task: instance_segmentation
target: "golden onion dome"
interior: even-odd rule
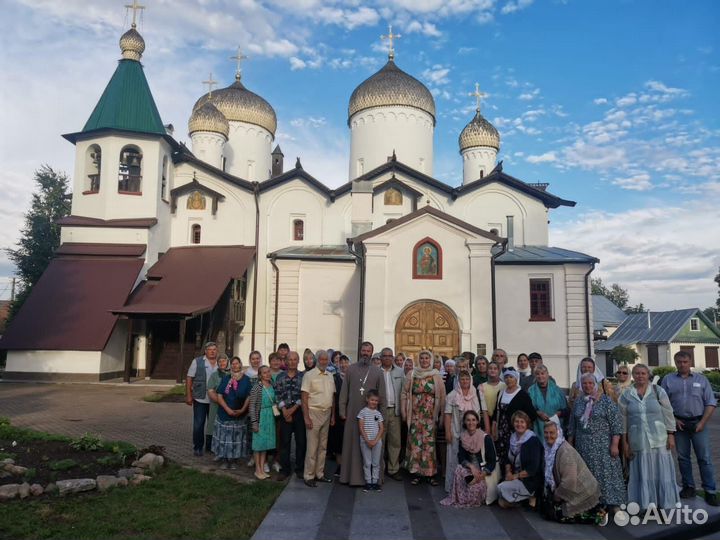
[[[267,101],[258,95],[248,90],[237,75],[235,82],[227,88],[217,90],[200,97],[193,107],[193,112],[206,103],[210,101],[228,121],[240,121],[260,126],[270,132],[274,138],[277,127],[277,119],[275,111]]]
[[[145,43],[143,38],[133,25],[132,27],[121,36],[119,43],[120,48],[122,52],[122,58],[139,61],[145,49]]]
[[[223,135],[227,138],[229,134],[229,122],[221,112],[210,102],[206,102],[201,106],[194,110],[190,117],[188,124],[188,130],[190,134],[201,131],[212,132],[218,133]]]
[[[432,116],[434,125],[436,112],[434,98],[428,89],[419,81],[396,66],[391,58],[383,68],[360,84],[354,91],[351,96],[348,109],[348,124],[354,114],[369,108],[395,105],[413,107],[426,112]]]
[[[459,136],[460,153],[469,148],[483,146],[494,148],[499,151],[500,147],[500,135],[496,128],[487,120],[482,116],[479,110],[477,110],[475,117],[468,123]]]

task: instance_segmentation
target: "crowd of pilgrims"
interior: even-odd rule
[[[603,523],[622,505],[634,501],[641,507],[674,508],[679,499],[672,454],[676,421],[670,399],[663,387],[654,383],[647,365],[619,366],[614,383],[605,378],[592,358],[582,359],[568,395],[557,385],[539,353],[521,354],[511,367],[504,349],[495,350],[490,359],[468,353],[449,360],[422,350],[415,360],[386,348],[375,355],[372,344],[364,342],[357,363],[337,350],[304,351],[301,358],[284,343],[264,363],[260,351],[251,353],[246,367],[240,358],[219,355],[215,344],[207,343],[204,356],[195,360],[188,371],[188,404],[194,407],[194,444],[196,456],[211,450],[222,469],[235,469],[247,462],[259,480],[268,479],[273,468],[281,481],[295,473],[309,488],[334,479],[325,475],[327,457],[335,461],[337,481],[369,491],[380,491],[386,478],[436,486],[443,482],[447,495],[440,504],[465,508],[496,503],[503,508],[526,506],[537,508],[546,518],[569,523]],[[208,396],[201,395],[203,382]]]

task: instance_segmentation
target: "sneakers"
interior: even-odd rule
[[[251,457],[248,461],[247,464],[248,467],[254,467],[255,465],[254,458]]]
[[[304,480],[304,483],[306,486],[314,488],[317,487],[317,484],[315,480]]]
[[[272,468],[276,473],[279,473],[281,471],[281,467],[280,463],[276,461],[276,462],[273,463]],[[266,472],[268,472],[267,470]]]
[[[377,484],[373,484],[372,487],[373,491],[380,492],[382,492],[382,488],[379,484],[375,483]]]
[[[608,512],[604,512],[599,522],[598,523],[599,526],[604,527],[609,523],[609,514]]]
[[[230,463],[229,468],[231,470],[237,470],[238,468],[237,464],[234,461]]]
[[[686,499],[693,498],[696,496],[696,492],[695,488],[687,486],[684,486],[680,492],[680,497]]]
[[[224,461],[220,464],[219,468],[222,470],[226,470],[230,467],[229,466],[227,462],[228,461]]]
[[[340,477],[341,473],[341,467],[342,466],[338,465],[334,474],[334,476],[339,477]]]
[[[270,472],[270,468],[268,464],[269,463],[265,463],[263,469],[265,474],[269,474]]]
[[[720,506],[720,499],[717,492],[713,493],[707,492],[705,492],[705,499],[706,503],[712,506]]]
[[[373,485],[368,483],[366,483],[363,489],[363,492],[367,493],[373,490]]]

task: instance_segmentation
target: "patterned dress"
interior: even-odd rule
[[[434,417],[435,405],[435,386],[434,377],[431,375],[424,378],[414,378],[412,382],[412,421],[408,430],[405,468],[412,474],[424,476],[433,476],[437,472],[436,449],[436,422]]]
[[[605,505],[618,506],[627,502],[627,492],[623,477],[621,460],[610,455],[610,445],[613,435],[622,435],[622,424],[618,407],[607,395],[602,394],[600,398],[594,405],[587,427],[583,427],[581,419],[585,409],[586,401],[581,397],[575,400],[569,427],[569,436],[574,437],[575,447],[600,485],[600,502]]]
[[[276,447],[275,419],[272,407],[275,402],[275,393],[272,386],[266,387],[259,385],[262,393],[262,398],[259,416],[259,431],[253,432],[252,443],[252,450],[256,452],[260,452],[277,448]]]

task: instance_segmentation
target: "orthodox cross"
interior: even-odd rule
[[[402,37],[400,34],[393,34],[392,29],[392,25],[388,25],[389,30],[387,35],[381,35],[381,40],[387,40],[389,44],[389,48],[388,57],[390,60],[394,60],[394,46],[393,41]]]
[[[212,95],[213,86],[217,85],[219,81],[213,80],[212,73],[213,72],[210,72],[208,80],[202,81],[202,84],[207,85],[208,85],[208,97],[211,97]]]
[[[132,4],[125,5],[125,8],[133,10],[132,23],[132,28],[136,28],[136,22],[137,12],[145,9],[145,6],[139,4],[138,0],[133,0]]]
[[[480,113],[481,103],[481,99],[488,96],[488,94],[481,92],[480,93],[479,83],[475,83],[475,91],[471,93],[468,95],[476,98],[476,111]]]
[[[231,56],[230,59],[236,61],[236,79],[240,80],[241,76],[241,65],[242,61],[247,60],[249,57],[243,54],[241,47],[238,46],[237,53],[235,56]]]

